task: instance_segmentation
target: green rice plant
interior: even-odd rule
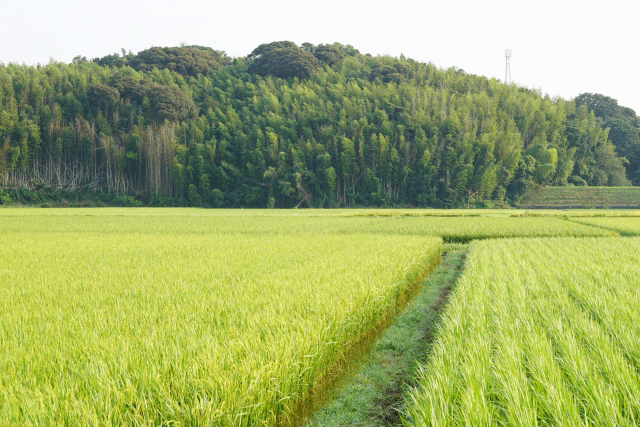
[[[430,360],[423,368],[420,378],[421,385],[409,395],[406,426],[487,426],[491,425],[554,426],[636,426],[640,423],[640,362],[637,343],[640,336],[637,289],[640,284],[640,269],[635,258],[640,248],[640,239],[600,238],[543,238],[474,242],[466,270],[452,296]]]
[[[72,214],[73,221],[63,214],[56,219],[40,213],[19,224],[21,229],[1,231],[5,239],[0,250],[0,426],[104,425],[109,426],[206,425],[226,426],[285,425],[304,402],[323,390],[318,386],[342,365],[350,350],[362,344],[362,338],[381,326],[440,255],[441,239],[433,237],[371,234],[345,235],[326,233],[275,234],[215,232],[224,218],[185,211],[185,218],[171,211],[175,225],[163,214],[154,219],[132,211],[109,211],[106,230],[102,230],[90,215]],[[280,228],[287,228],[287,220],[280,219]],[[185,232],[195,224],[202,228]],[[80,231],[60,231],[74,227]]]
[[[615,231],[624,236],[640,236],[640,216],[634,217],[605,217],[583,218],[572,218],[572,221],[578,223],[601,228],[603,229]]]

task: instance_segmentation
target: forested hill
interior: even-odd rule
[[[489,206],[515,202],[534,185],[630,185],[626,175],[638,182],[638,162],[619,157],[602,119],[597,118],[585,103],[550,98],[535,91],[470,74],[456,68],[442,69],[406,58],[364,55],[350,46],[276,42],[262,45],[243,58],[230,58],[223,52],[200,46],[148,49],[135,55],[123,53],[90,60],[77,56],[71,65],[53,62],[45,66],[0,65],[0,203],[9,201],[13,193],[25,200],[72,190],[145,203],[220,207]],[[626,118],[638,120],[634,113],[625,110]]]

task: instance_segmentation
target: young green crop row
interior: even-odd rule
[[[239,235],[205,233],[11,232],[4,231],[0,254],[0,426],[144,426],[177,425],[250,426],[282,424],[311,393],[316,383],[342,361],[345,353],[395,311],[396,305],[439,257],[442,243],[440,238],[387,235]],[[75,217],[80,229],[86,217]]]
[[[640,249],[640,239],[600,239],[521,239],[473,242],[466,269],[451,298],[431,357],[421,374],[421,384],[409,397],[408,426],[640,426],[640,310],[640,266],[636,260]]]

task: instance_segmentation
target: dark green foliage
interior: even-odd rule
[[[273,42],[260,45],[251,52],[247,57],[249,59],[256,59],[266,54],[269,54],[273,49],[282,48],[294,48],[298,46],[290,41],[276,41],[278,42]]]
[[[116,206],[131,207],[138,207],[142,206],[142,202],[129,195],[119,194],[113,198],[111,204]]]
[[[384,83],[391,83],[389,82],[401,83],[411,78],[413,73],[410,67],[406,64],[400,62],[396,62],[390,65],[383,65],[372,70],[370,76],[371,81],[378,78]]]
[[[101,58],[94,58],[92,61],[101,66],[110,66],[121,67],[125,65],[127,59],[124,59],[115,53]]]
[[[192,101],[178,88],[173,86],[152,85],[146,93],[148,97],[155,116],[159,121],[167,120],[174,121],[180,121],[185,119],[194,114],[195,114],[196,108]]]
[[[605,119],[617,116],[620,114],[617,101],[609,97],[600,94],[584,93],[573,99],[577,107],[585,105],[598,117]]]
[[[0,205],[6,205],[11,203],[12,201],[12,199],[9,193],[2,189],[0,189]]]
[[[132,75],[119,72],[111,78],[110,87],[103,85],[95,85],[89,88],[88,95],[90,100],[95,98],[98,103],[105,104],[109,94],[120,95],[128,102],[134,101],[139,104],[148,106],[150,115],[155,121],[161,122],[165,120],[176,121],[183,120],[196,113],[196,106],[178,87],[152,83],[147,80],[137,80]],[[102,92],[95,95],[96,90],[91,91],[94,86],[98,86]],[[114,103],[114,97],[110,97],[109,105]],[[135,112],[129,108],[130,114]]]
[[[117,194],[116,195],[90,189],[77,189],[73,190],[63,189],[57,189],[41,186],[37,186],[30,189],[24,188],[0,190],[0,205],[12,206],[21,205],[34,205],[42,207],[93,207],[116,206],[138,207],[148,203],[147,197],[137,193],[133,195]],[[162,206],[168,205],[166,198]]]
[[[312,72],[321,67],[322,63],[312,54],[300,48],[291,42],[284,41],[282,42],[276,42],[265,45],[261,45],[255,49],[248,57],[253,59],[249,62],[248,72],[264,76],[270,75],[275,77],[284,78],[296,77],[300,79],[308,78]]]
[[[346,48],[338,44],[333,45],[329,45],[321,44],[317,46],[314,46],[308,43],[302,48],[311,53],[319,60],[329,66],[332,66],[341,60],[345,55]]]
[[[122,98],[132,100],[141,101],[145,91],[142,82],[135,79],[132,75],[122,72],[118,72],[113,75],[110,82],[110,86],[116,89]]]
[[[106,117],[108,109],[116,104],[120,97],[119,91],[115,88],[100,83],[91,85],[87,90],[87,99],[90,106],[93,107],[99,111],[103,111]]]
[[[640,119],[632,109],[625,107],[619,106],[616,100],[600,94],[584,93],[574,99],[577,106],[586,106],[598,118],[602,128],[609,128],[608,137],[613,144],[618,155],[626,159],[625,165],[627,178],[632,181],[634,185],[640,185]],[[621,178],[615,178],[614,181],[619,182]],[[615,169],[620,169],[617,165]]]
[[[220,65],[212,53],[198,48],[176,47],[154,47],[140,52],[137,55],[128,61],[128,65],[138,71],[150,71],[154,68],[171,70],[181,74],[195,77],[199,74],[207,74],[209,71],[217,69]]]
[[[195,45],[181,45],[181,48],[194,49],[203,51],[209,55],[211,55],[219,65],[232,65],[232,59],[223,51],[216,50],[210,47]]]
[[[174,71],[182,75],[195,77],[199,74],[206,74],[210,71],[218,68],[223,64],[228,65],[231,61],[224,52],[213,50],[215,49],[199,46],[183,46],[179,47],[154,47],[141,51],[136,56],[130,53],[125,56],[124,49],[122,57],[116,54],[108,55],[102,58],[96,58],[91,61],[102,66],[108,66],[119,67],[129,66],[138,71],[151,71],[155,68],[160,70],[167,69]]]
[[[617,157],[612,144],[605,144],[596,148],[596,164],[599,170],[605,174],[606,179],[602,179],[599,185],[614,186],[627,186],[631,184],[626,177],[624,165],[624,159]]]

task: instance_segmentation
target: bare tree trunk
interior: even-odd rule
[[[172,173],[173,159],[175,154],[176,124],[171,122],[165,122],[164,124],[148,127],[141,133],[140,152],[145,165],[146,173],[145,179],[147,191],[154,191],[171,197],[173,188],[172,177]]]

